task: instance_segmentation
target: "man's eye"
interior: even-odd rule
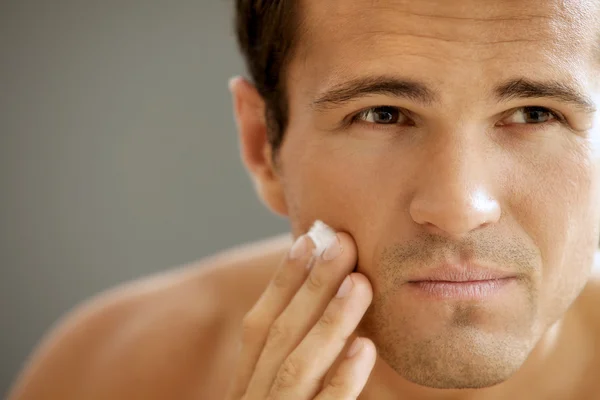
[[[353,122],[364,122],[378,124],[397,124],[400,119],[404,117],[402,113],[398,108],[389,106],[378,106],[380,107],[375,107],[364,110],[354,116]]]
[[[534,106],[524,107],[516,109],[514,113],[508,118],[508,124],[538,124],[548,122],[554,120],[560,120],[563,118],[556,113],[548,109],[543,107]]]

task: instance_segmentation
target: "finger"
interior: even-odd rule
[[[265,398],[283,362],[302,340],[321,316],[345,277],[351,272],[356,263],[356,249],[353,239],[347,234],[339,232],[336,236],[331,251],[327,251],[317,259],[310,273],[287,307],[271,326],[264,348],[258,360],[254,374],[249,384],[248,393],[257,398]],[[329,259],[336,246],[339,251],[336,257]]]
[[[265,343],[270,326],[286,307],[306,278],[313,261],[312,253],[315,245],[305,234],[297,239],[287,255],[281,263],[258,301],[246,315],[243,320],[241,348],[238,360],[236,364],[236,373],[229,391],[228,398],[235,399],[240,398],[246,391],[257,361]]]
[[[367,309],[372,299],[372,287],[365,276],[354,272],[346,278],[336,294],[318,321],[302,341],[283,363],[276,376],[273,384],[271,393],[275,398],[298,399],[312,398],[318,394],[325,376],[345,346],[348,339],[355,330]]]
[[[356,338],[357,342],[355,341],[350,347],[348,352],[329,382],[315,398],[314,400],[356,400],[363,390],[367,382],[375,364],[376,358],[376,348],[372,341],[366,338]]]

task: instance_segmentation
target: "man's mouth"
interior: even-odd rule
[[[455,264],[445,264],[436,268],[419,272],[409,278],[407,283],[410,288],[430,298],[439,299],[483,300],[503,291],[516,282],[516,273],[470,264],[459,265]]]
[[[453,282],[445,281],[425,281],[409,282],[409,286],[431,297],[439,299],[483,300],[496,294],[506,288],[508,284],[514,282],[516,278],[504,278],[501,279],[474,281]]]

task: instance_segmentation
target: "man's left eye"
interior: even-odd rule
[[[523,107],[516,109],[514,113],[508,118],[508,123],[521,124],[536,124],[548,122],[554,120],[560,120],[560,116],[556,113],[548,109],[543,107],[533,106]]]
[[[359,113],[353,118],[353,122],[358,122],[358,121],[370,123],[374,124],[378,124],[389,125],[396,124],[400,121],[405,117],[401,111],[397,107],[387,106],[380,106],[367,109]]]

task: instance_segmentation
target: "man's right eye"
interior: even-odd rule
[[[379,106],[377,107],[373,107],[362,111],[357,114],[352,118],[352,122],[364,122],[368,123],[389,125],[393,124],[397,124],[399,121],[402,122],[402,118],[406,118],[399,108],[390,106]]]

